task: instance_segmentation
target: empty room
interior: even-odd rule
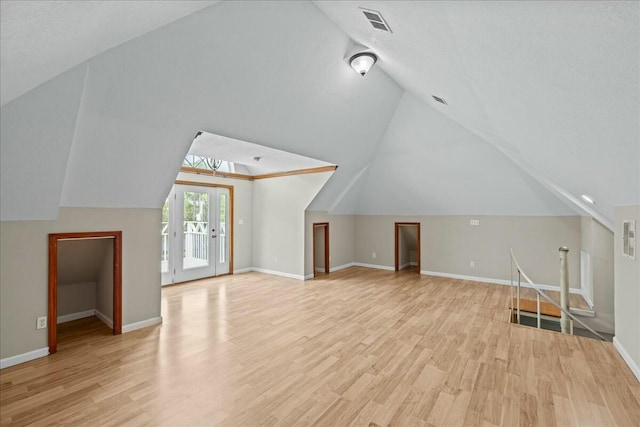
[[[640,228],[640,1],[254,1],[212,0],[114,1],[0,0],[0,425],[333,426],[636,426],[640,417],[640,259],[637,235]]]

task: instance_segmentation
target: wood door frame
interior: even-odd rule
[[[113,334],[118,335],[122,333],[122,231],[100,231],[96,232],[81,232],[53,233],[49,234],[49,255],[48,278],[48,336],[49,354],[55,354],[57,351],[57,318],[58,282],[57,278],[58,272],[58,242],[61,240],[74,240],[99,239],[106,238],[113,239]]]
[[[229,197],[230,201],[229,212],[229,222],[230,226],[229,233],[230,238],[229,241],[229,273],[226,274],[233,275],[234,273],[234,203],[235,205],[234,196],[234,186],[221,184],[193,181],[181,180],[177,180],[173,183],[176,185],[187,185],[207,187],[218,188],[225,188],[229,190]],[[218,276],[224,276],[225,274]]]
[[[395,222],[395,248],[394,252],[395,260],[395,271],[399,271],[399,237],[400,227],[407,226],[415,226],[417,230],[417,260],[418,274],[421,270],[421,241],[420,222]]]
[[[325,257],[324,262],[325,274],[329,274],[330,270],[330,263],[329,256],[330,258],[329,245],[329,222],[322,222],[320,223],[313,223],[312,232],[313,258],[313,276],[316,277],[316,228],[324,227],[324,251]]]

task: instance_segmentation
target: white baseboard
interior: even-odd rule
[[[137,322],[125,325],[124,324],[122,328],[122,332],[125,333],[151,326],[162,324],[162,317],[160,316]]]
[[[12,366],[30,361],[39,358],[44,357],[49,355],[49,349],[50,348],[46,347],[21,354],[5,358],[0,360],[0,369],[8,368]]]
[[[411,263],[409,262],[399,266],[399,270],[402,270],[407,268],[411,266]]]
[[[614,348],[615,347],[623,359],[629,367],[638,380],[640,382],[640,366],[635,362],[631,356],[617,339],[615,336],[613,339]]]
[[[92,310],[88,310],[80,312],[59,316],[57,318],[57,324],[65,323],[71,321],[80,319],[94,316],[96,310],[94,309],[90,309]]]
[[[332,267],[330,268],[330,272],[334,272],[346,269],[354,266],[356,264],[352,262],[352,263],[345,264],[338,266]]]
[[[473,281],[486,283],[490,283],[504,285],[511,285],[511,280],[480,277],[447,273],[421,270],[420,274],[442,277]],[[560,292],[560,287],[552,285],[536,284],[537,287],[542,290],[556,291]],[[569,291],[573,294],[578,294],[582,295],[582,290],[578,288],[570,288]],[[521,286],[524,287],[530,287],[528,283],[522,281]]]
[[[113,329],[113,323],[112,319],[108,317],[104,314],[98,310],[96,308],[95,312],[95,316],[104,323],[111,329]]]
[[[252,267],[252,271],[268,274],[294,279],[301,280],[305,280],[306,276],[277,271],[260,268]],[[313,275],[310,276],[313,277]]]
[[[325,272],[325,268],[323,267],[315,267],[315,272],[320,272],[324,273]]]
[[[250,267],[249,267],[247,268],[246,268],[234,270],[233,274],[240,274],[250,272],[254,270]]]
[[[395,271],[394,267],[379,265],[364,263],[363,263],[356,262],[352,264],[355,266],[369,268],[384,270],[389,271]]]

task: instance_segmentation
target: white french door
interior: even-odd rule
[[[174,185],[163,209],[162,236],[162,285],[187,281],[229,273],[229,189],[183,185]]]

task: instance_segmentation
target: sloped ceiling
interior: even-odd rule
[[[0,43],[2,47],[0,85],[0,106],[5,104],[59,74],[72,68],[104,51],[217,2],[209,0],[205,1],[150,0],[142,1],[69,1],[1,0],[0,5]]]
[[[538,175],[578,201],[581,194],[591,195],[597,202],[596,206],[581,206],[612,219],[614,206],[640,202],[640,69],[640,2],[404,2],[382,1],[332,2],[319,1],[315,4],[356,41],[373,49],[380,57],[379,66],[412,94],[505,152],[511,153],[534,167]],[[373,30],[360,8],[372,9],[382,13],[394,33]],[[435,103],[431,95],[443,97],[449,102],[448,107]]]
[[[160,207],[196,131],[204,130],[321,160],[341,166],[309,208],[344,213],[401,213],[561,215],[589,212],[611,219],[613,206],[640,202],[640,101],[640,4],[633,2],[402,2],[398,1],[318,2],[263,2],[222,2],[160,27],[136,27],[122,40],[130,40],[112,49],[114,34],[96,35],[93,48],[60,66],[69,68],[88,58],[73,135],[55,144],[69,151],[68,160],[55,160],[56,182],[63,189],[58,201],[49,201],[28,216],[47,220],[58,206],[122,207]],[[66,102],[45,94],[46,84],[18,97],[24,91],[60,73],[54,60],[36,78],[16,74],[26,59],[4,53],[20,51],[29,23],[12,32],[6,51],[4,25],[14,17],[3,4],[2,99],[18,98],[3,105],[3,137],[2,192],[15,185],[21,175],[5,165],[4,152],[11,152],[11,163],[29,161],[20,146],[28,153],[57,148],[38,138],[5,138],[4,115],[25,124],[30,105],[43,97],[53,104]],[[378,63],[364,79],[352,71],[343,59],[355,42],[370,47],[381,57]],[[364,18],[359,7],[381,11],[394,33],[375,31]],[[76,46],[61,33],[58,43],[51,43],[51,57],[70,57]],[[62,19],[44,6],[29,15],[42,14],[35,23]],[[590,194],[597,200],[596,208],[579,204],[579,194]],[[97,7],[86,13],[99,21],[107,13]],[[402,197],[403,188],[389,183],[408,183],[413,197]],[[430,95],[444,96],[450,105],[435,104]],[[5,87],[5,69],[15,70]],[[147,13],[161,6],[144,2]],[[179,1],[192,11],[203,6]],[[9,217],[21,216],[21,207],[15,207]],[[163,14],[168,23],[180,14]],[[62,74],[49,82],[59,86]],[[394,208],[380,206],[392,199]]]
[[[245,141],[238,140],[220,135],[216,135],[206,132],[199,132],[193,142],[188,153],[190,154],[233,162],[236,166],[242,166],[247,174],[253,175],[268,174],[303,170],[331,166],[336,166],[329,163],[284,151],[271,148]]]

